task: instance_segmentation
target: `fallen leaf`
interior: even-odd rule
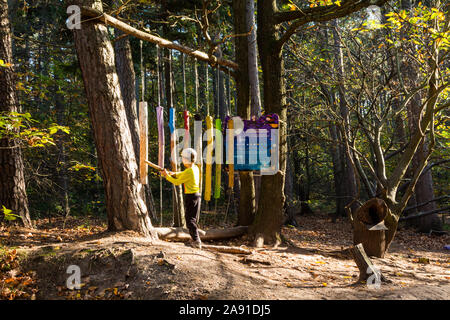
[[[420,257],[418,260],[419,263],[425,264],[429,264],[430,262],[430,260],[428,258]]]

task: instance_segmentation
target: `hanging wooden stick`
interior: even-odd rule
[[[140,40],[140,54],[141,82],[141,101],[139,104],[139,113],[138,122],[139,120],[140,152],[139,156],[140,160],[139,162],[140,178],[140,182],[144,185],[148,184],[148,168],[145,163],[148,159],[148,107],[147,102],[144,101],[145,88],[143,64],[143,58],[142,51],[143,44]]]
[[[210,115],[209,106],[209,83],[208,66],[206,66],[206,103],[207,115],[206,119],[207,135],[207,149],[206,159],[205,182],[205,189],[204,198],[208,203],[211,199],[212,177],[212,147],[213,149],[212,140],[213,142],[212,123],[213,119]]]
[[[182,54],[182,64],[183,82],[183,86],[184,106],[184,110],[183,114],[184,122],[184,127],[185,131],[184,138],[184,148],[189,148],[190,146],[190,126],[189,124],[190,116],[189,112],[187,108],[187,102],[186,85],[185,64],[185,56],[186,55]]]
[[[202,178],[203,170],[203,150],[202,145],[203,141],[202,126],[202,120],[200,115],[196,114],[194,118],[194,136],[196,139],[194,142],[194,147],[197,153],[197,157],[196,164],[198,165],[200,172],[199,171],[200,179],[199,186],[200,192],[202,195],[203,181],[203,176]]]
[[[158,136],[158,163],[160,167],[164,167],[164,152],[165,146],[164,148],[165,143],[164,132],[164,111],[161,105],[161,87],[159,61],[160,61],[159,57],[160,53],[159,47],[157,44],[157,54],[156,58],[157,72],[157,80],[158,92],[157,96],[158,100],[158,106],[156,109],[157,118]],[[160,176],[160,226],[162,226],[163,218],[163,206],[162,183],[162,176]]]
[[[183,112],[184,124],[185,133],[184,138],[184,148],[190,148],[190,115],[189,111],[186,110]]]
[[[196,163],[199,168],[199,175],[200,179],[199,184],[199,191],[201,195],[203,192],[203,150],[202,145],[203,141],[202,124],[202,118],[198,111],[199,96],[198,95],[198,74],[197,59],[194,59],[194,71],[195,93],[195,104],[196,113],[194,117],[194,136],[195,140],[194,143],[194,147],[197,153],[197,161]],[[199,223],[200,216],[198,214],[197,219],[197,223]]]
[[[228,181],[228,187],[231,189],[235,188],[234,187],[234,122],[232,118],[228,120],[228,124],[227,126],[228,130],[227,141],[227,161],[229,170],[228,171],[229,178]]]
[[[148,184],[148,169],[145,163],[148,159],[148,107],[147,102],[139,102],[139,123],[140,145],[140,177],[141,183],[145,185]]]
[[[172,54],[169,49],[169,80],[170,78],[169,85],[170,105],[169,114],[169,122],[168,124],[170,132],[171,137],[170,146],[171,157],[170,159],[172,170],[176,172],[178,168],[177,163],[176,143],[177,139],[176,135],[175,118],[176,118],[174,104],[173,106],[172,87]]]
[[[209,114],[206,118],[207,136],[207,146],[206,165],[205,188],[205,201],[209,202],[211,200],[212,182],[212,164],[213,142],[213,119]]]
[[[196,112],[198,112],[199,99],[198,98],[198,73],[197,60],[195,57],[194,62],[194,69],[195,87],[195,102]]]
[[[215,175],[215,182],[214,197],[216,200],[220,198],[221,190],[221,183],[222,167],[220,163],[222,158],[222,149],[220,146],[222,145],[222,141],[218,141],[218,135],[214,135],[216,136],[215,141],[216,145],[215,152],[215,166],[216,170]],[[221,119],[219,118],[215,120],[215,130],[221,131],[222,130],[222,126]]]

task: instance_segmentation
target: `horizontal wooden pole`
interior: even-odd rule
[[[104,23],[120,30],[127,34],[134,36],[145,41],[151,42],[156,44],[163,48],[167,48],[179,51],[196,58],[199,60],[207,62],[213,65],[219,64],[218,65],[237,70],[239,66],[235,62],[217,57],[213,55],[181,45],[160,37],[151,34],[137,29],[107,14],[95,9],[82,6],[81,11],[84,16],[92,18],[96,18]]]
[[[146,164],[156,170],[160,171],[164,171],[164,168],[161,167],[147,160],[144,160],[145,164]]]
[[[201,240],[220,240],[232,238],[242,236],[247,232],[248,228],[247,226],[240,226],[236,227],[223,229],[211,229],[206,231],[198,230]],[[160,239],[169,239],[177,241],[186,241],[191,239],[191,237],[188,230],[183,228],[171,228],[168,227],[164,228],[155,228],[157,232]]]

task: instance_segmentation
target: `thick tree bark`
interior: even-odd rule
[[[257,48],[256,32],[255,15],[255,0],[246,0],[246,18],[247,32],[251,31],[251,32],[247,39],[248,43],[248,68],[250,88],[251,106],[251,116],[259,117],[261,114],[261,101],[259,84],[259,80]]]
[[[278,46],[279,50],[276,50],[279,36],[279,25],[275,24],[274,18],[276,10],[276,1],[271,0],[267,1],[259,1],[257,14],[258,24],[258,45],[263,73],[264,89],[263,87],[265,110],[266,113],[277,113],[280,119],[279,134],[279,171],[275,174],[261,177],[261,192],[258,203],[258,207],[256,216],[249,233],[255,237],[255,244],[258,248],[265,243],[271,243],[278,244],[281,240],[280,234],[283,221],[283,211],[285,199],[284,193],[287,145],[286,144],[286,126],[287,118],[286,91],[283,75],[283,62],[281,54],[281,47]]]
[[[27,227],[32,227],[28,206],[28,200],[26,192],[22,154],[18,141],[14,139],[4,138],[0,138],[0,210],[2,205],[8,209],[12,210],[12,213],[21,217],[22,223]],[[16,80],[13,66],[9,67],[0,67],[0,112],[19,112],[18,105],[18,100],[16,92]],[[0,57],[6,63],[13,64],[11,29],[8,13],[8,4],[7,0],[0,0]]]
[[[119,78],[119,82],[128,123],[130,129],[134,152],[136,156],[139,155],[139,126],[137,112],[136,83],[136,76],[133,65],[131,48],[128,36],[115,42],[114,45],[116,68],[117,74]],[[124,34],[120,31],[116,31],[116,38]],[[143,97],[141,101],[144,101]]]
[[[239,207],[238,216],[238,225],[244,226],[248,226],[252,224],[254,220],[255,216],[256,200],[255,186],[253,176],[253,172],[245,171],[239,172],[240,182],[239,200],[238,209]]]
[[[137,113],[137,100],[136,75],[133,64],[131,46],[128,36],[115,42],[114,45],[116,68],[125,109],[127,115],[127,119],[131,134],[133,144],[133,148],[136,159],[139,159],[140,147],[139,125]],[[155,206],[151,192],[151,188],[149,184],[144,185],[146,203],[149,214],[154,218],[156,218],[156,211]],[[116,36],[118,37],[124,34],[120,31],[116,29]],[[145,97],[140,97],[143,102]]]
[[[369,230],[370,228],[379,223],[384,221],[389,215],[389,209],[385,202],[382,199],[374,198],[368,201],[364,204],[352,215],[353,235],[353,241],[354,245],[362,243],[365,251],[369,256],[383,257],[386,251],[389,246],[390,242],[387,242],[387,237],[386,233],[390,230]]]
[[[74,36],[78,57],[82,72],[92,123],[97,151],[103,179],[108,220],[108,229],[113,231],[129,229],[137,231],[144,235],[156,239],[157,235],[150,221],[144,199],[144,187],[138,180],[138,167],[133,148],[133,144],[115,66],[114,51],[105,25],[93,20],[82,23],[81,29],[74,29]],[[68,0],[66,4],[72,4],[89,7],[102,11],[101,0]]]
[[[237,70],[235,79],[236,83],[237,101],[237,113],[242,119],[250,119],[250,86],[248,70],[248,43],[246,37],[235,37],[235,52],[236,60],[239,66]],[[256,208],[255,186],[253,172],[239,172],[240,181],[238,221],[238,225],[242,225],[247,226],[252,224],[255,216]],[[234,32],[237,34],[242,34],[247,32],[246,28],[245,1],[233,0]]]

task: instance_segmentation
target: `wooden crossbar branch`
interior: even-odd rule
[[[221,229],[210,229],[205,231],[198,229],[200,239],[205,241],[212,240],[221,240],[239,237],[245,234],[248,230],[248,226],[238,226],[233,228]],[[191,239],[191,237],[188,230],[184,228],[168,227],[162,227],[158,228],[154,228],[157,232],[160,239],[168,240],[181,241],[187,241]]]
[[[213,65],[218,65],[236,70],[238,68],[238,64],[232,61],[220,58],[210,54],[184,46],[162,38],[137,29],[107,14],[95,9],[82,6],[81,11],[84,16],[92,18],[96,18],[106,24],[116,28],[126,33],[142,40],[154,43],[162,47],[179,51],[203,61],[210,63]]]
[[[152,168],[159,171],[163,171],[165,169],[147,160],[144,160],[145,164],[146,164]]]

